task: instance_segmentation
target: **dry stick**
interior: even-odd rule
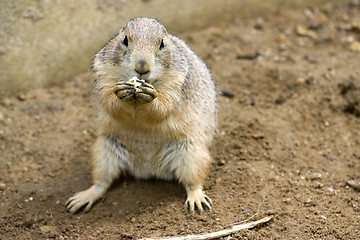
[[[207,240],[221,237],[229,235],[243,229],[247,229],[252,228],[260,224],[265,223],[271,220],[273,216],[268,216],[264,218],[257,221],[252,222],[233,226],[231,229],[228,229],[216,232],[206,234],[198,235],[191,235],[180,237],[173,237],[155,238],[151,238],[139,239],[142,240]]]

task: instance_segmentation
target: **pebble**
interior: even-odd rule
[[[6,147],[6,143],[4,142],[0,142],[0,150],[4,150]]]
[[[256,133],[250,136],[254,139],[261,139],[265,138],[264,134],[260,133]]]
[[[132,217],[130,221],[134,223],[136,222],[136,218],[134,216],[133,219]]]
[[[20,94],[17,98],[19,99],[17,100],[24,101],[26,100],[26,96],[22,94]]]
[[[259,17],[258,19],[257,17],[256,23],[254,27],[255,29],[262,30],[264,27],[264,22],[263,18]]]
[[[306,176],[306,179],[309,180],[318,180],[322,179],[322,175],[319,173],[315,173],[317,172],[313,173],[309,174],[311,175]]]
[[[269,210],[264,213],[267,215],[275,215],[275,211],[273,210]]]
[[[307,198],[304,203],[307,204],[311,204],[312,203],[312,199],[311,198]]]
[[[1,182],[0,185],[0,190],[4,190],[6,188],[6,184]]]
[[[326,220],[327,218],[327,217],[323,215],[319,216],[322,218],[320,219]]]
[[[277,38],[277,41],[280,43],[284,43],[288,42],[288,40],[285,34],[284,33],[280,33]]]
[[[360,52],[360,43],[359,41],[355,41],[351,43],[349,47],[349,50],[355,52]]]
[[[54,232],[56,231],[56,227],[54,226],[50,226],[44,225],[39,227],[41,232],[45,233],[49,233]]]
[[[250,101],[250,105],[253,106],[256,104],[256,99],[253,99],[253,97]]]
[[[6,98],[1,102],[5,105],[3,106],[8,106],[6,107],[11,106],[13,105],[13,101],[11,99],[7,98]]]
[[[296,84],[300,85],[305,83],[306,81],[304,78],[300,77],[296,79]]]
[[[248,54],[242,55],[238,54],[236,57],[236,59],[249,60],[253,60],[263,55],[261,53],[257,51],[258,52],[256,52],[252,54]]]
[[[236,95],[232,92],[227,90],[225,90],[221,92],[221,95],[228,98],[234,98],[235,96]]]
[[[218,165],[221,166],[226,164],[226,161],[222,159],[220,159]]]
[[[316,36],[315,32],[307,29],[300,25],[299,24],[296,28],[296,33],[298,36],[305,37],[316,38]]]
[[[325,187],[323,186],[325,185],[319,182],[315,182],[315,188],[319,188],[318,189]]]
[[[347,184],[355,189],[360,190],[360,183],[353,180],[349,180],[348,179]]]

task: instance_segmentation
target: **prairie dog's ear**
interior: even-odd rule
[[[122,33],[126,31],[128,27],[128,26],[127,22],[120,30],[119,33]]]
[[[165,28],[164,26],[163,28],[163,34],[167,37],[168,37],[168,33],[166,29]]]

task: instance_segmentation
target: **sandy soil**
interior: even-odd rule
[[[90,150],[96,137],[96,123],[91,96],[93,81],[91,74],[86,73],[65,82],[63,86],[30,91],[15,98],[2,99],[0,110],[0,239],[128,239],[205,233],[228,228],[231,223],[245,220],[256,214],[252,221],[270,215],[274,217],[270,222],[250,230],[244,230],[223,239],[360,239],[360,191],[346,183],[348,179],[360,180],[360,50],[356,43],[360,40],[360,4],[329,5],[305,11],[281,11],[270,18],[236,21],[232,25],[180,35],[207,63],[218,86],[219,119],[218,134],[211,150],[214,161],[213,168],[204,188],[214,202],[213,212],[200,215],[190,215],[183,207],[186,196],[184,188],[176,183],[159,181],[138,181],[128,178],[119,180],[91,212],[72,215],[65,212],[64,202],[74,193],[91,185]]]

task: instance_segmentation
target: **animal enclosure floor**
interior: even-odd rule
[[[211,150],[214,161],[211,173],[205,184],[205,190],[214,202],[213,212],[200,215],[190,215],[183,207],[186,197],[185,189],[176,183],[160,181],[139,181],[129,178],[120,179],[89,212],[72,215],[65,212],[64,202],[76,192],[88,188],[91,184],[90,152],[96,137],[96,121],[91,98],[93,79],[89,72],[67,80],[61,87],[33,90],[15,97],[2,100],[0,107],[0,239],[135,239],[143,237],[177,236],[213,232],[227,228],[233,223],[245,220],[256,214],[252,221],[270,215],[274,217],[271,221],[255,228],[232,234],[233,239],[360,239],[360,191],[346,183],[350,178],[360,183],[360,5],[355,1],[351,4],[329,5],[304,11],[296,10],[281,10],[275,15],[262,19],[240,20],[226,26],[210,28],[180,35],[200,56],[209,66],[218,89],[218,132]]]

